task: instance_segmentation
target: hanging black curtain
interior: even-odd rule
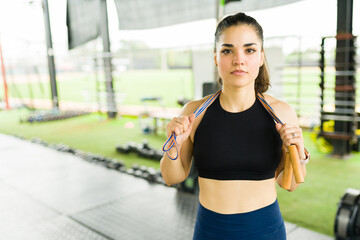
[[[66,20],[68,35],[68,48],[71,49],[84,44],[88,42],[97,38],[100,34],[100,0],[67,0],[67,11]]]
[[[216,8],[217,0],[131,0],[114,0],[117,11],[120,30],[134,30],[155,28],[188,22],[214,18],[216,17]],[[72,49],[98,37],[100,34],[99,22],[100,18],[100,0],[67,0],[67,17],[66,17],[68,32],[68,48]],[[225,10],[225,14],[230,14],[242,11],[244,12],[290,4],[302,0],[226,0]]]
[[[135,0],[114,0],[117,10],[119,22],[119,29],[124,30],[135,30],[155,28],[188,22],[214,18],[216,17],[216,8],[217,0]],[[226,0],[225,14],[230,14],[242,11],[243,12],[279,6],[296,2],[301,0]]]

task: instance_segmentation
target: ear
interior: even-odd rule
[[[218,66],[217,59],[216,49],[215,51],[214,49],[214,62],[216,66]]]
[[[260,66],[259,67],[263,66],[265,58],[265,54],[264,50],[262,50],[260,56],[261,60],[260,58]]]

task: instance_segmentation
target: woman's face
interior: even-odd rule
[[[263,65],[264,57],[264,51],[263,53],[261,42],[253,27],[246,25],[239,25],[230,27],[224,30],[218,41],[214,58],[217,66],[219,75],[223,81],[223,85],[230,85],[235,87],[254,86],[255,80],[259,72],[259,68]]]

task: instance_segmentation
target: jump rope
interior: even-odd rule
[[[296,183],[304,183],[304,178],[301,173],[300,168],[299,157],[297,148],[295,144],[291,144],[288,148],[288,151],[286,152],[285,159],[283,177],[283,188],[289,190],[291,186],[292,176],[294,173]],[[176,141],[176,136],[174,131],[163,145],[163,150],[168,156],[172,160],[177,160],[180,150]],[[270,105],[266,101],[264,97],[261,93],[257,93],[257,97],[265,109],[270,115],[276,123],[283,125],[282,121],[277,117],[274,111]],[[201,105],[194,111],[195,117],[196,118],[214,102],[220,94],[221,90],[212,95]],[[176,157],[172,158],[168,153],[175,145],[176,151]],[[304,150],[308,155],[308,152],[305,148]]]

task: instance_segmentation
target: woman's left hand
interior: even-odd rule
[[[283,142],[286,147],[286,148],[292,144],[296,144],[298,151],[300,160],[302,160],[306,158],[306,156],[304,150],[304,145],[303,140],[302,129],[301,128],[294,125],[288,124],[283,124],[277,123],[276,126],[277,131],[278,131]]]

